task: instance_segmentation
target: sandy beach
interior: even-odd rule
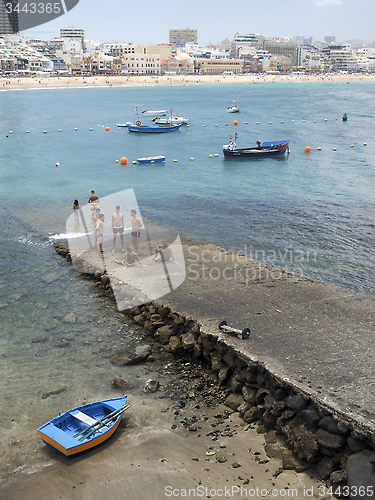
[[[1,489],[2,497],[8,500],[50,500],[59,498],[64,500],[98,500],[104,497],[113,500],[128,498],[143,500],[153,500],[171,497],[232,498],[237,499],[266,496],[272,491],[272,497],[279,499],[289,496],[302,499],[307,489],[313,493],[310,498],[319,498],[319,487],[323,484],[309,472],[297,473],[291,470],[281,470],[282,458],[268,458],[264,450],[265,439],[253,429],[246,430],[248,425],[222,403],[215,408],[202,406],[198,409],[189,406],[176,410],[179,406],[162,407],[160,402],[149,400],[146,394],[144,398],[137,397],[130,400],[132,407],[125,415],[118,431],[110,441],[98,449],[80,457],[69,459],[62,458],[52,465],[47,463],[55,459],[53,451],[40,442],[32,453],[44,456],[46,463],[44,470],[30,469],[15,472],[12,477]],[[180,422],[197,418],[196,432],[191,432]],[[213,431],[221,437],[215,438]]]
[[[375,80],[375,75],[357,74],[329,74],[307,75],[265,75],[247,74],[245,75],[202,75],[150,76],[143,75],[135,76],[99,76],[43,77],[4,78],[0,80],[0,88],[7,89],[44,88],[73,87],[118,86],[182,85],[203,84],[233,84],[237,83],[248,84],[266,83],[287,82],[308,82],[327,81],[348,82],[356,80]]]

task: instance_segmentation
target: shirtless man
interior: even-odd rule
[[[173,255],[172,250],[168,245],[166,241],[163,241],[161,245],[157,245],[157,246],[155,250],[155,256],[151,259],[158,262],[162,261],[166,262],[172,259],[174,264],[178,264],[175,260]]]
[[[142,267],[145,267],[139,259],[136,253],[132,251],[131,247],[128,246],[124,255],[124,260],[122,261],[113,258],[113,261],[124,266],[125,270],[128,266],[135,266],[135,262],[138,261]]]
[[[97,205],[98,205],[99,201],[99,197],[96,195],[94,190],[91,190],[91,194],[87,202],[91,204],[91,215],[93,216],[95,214]]]
[[[124,250],[124,240],[123,236],[124,230],[124,222],[123,215],[120,211],[120,205],[119,207],[117,204],[115,213],[112,214],[112,219],[113,241],[113,248],[112,253],[116,252],[115,251],[115,245],[117,237],[117,234],[121,235],[120,236],[121,244],[121,248],[123,252]]]
[[[138,255],[140,232],[142,227],[142,223],[138,216],[136,214],[136,210],[131,210],[131,214],[132,236],[132,240],[135,250],[135,251]]]
[[[104,222],[105,218],[104,214],[100,214],[97,221],[96,225],[97,233],[98,253],[99,257],[104,258],[103,249],[102,244],[103,246],[104,236]]]

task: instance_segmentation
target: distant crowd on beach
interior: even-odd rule
[[[120,206],[116,205],[115,211],[112,215],[112,220],[113,246],[112,253],[115,253],[116,242],[119,235],[121,246],[121,250],[124,254],[123,259],[111,258],[115,263],[123,265],[125,269],[130,266],[135,266],[137,261],[142,267],[146,267],[139,258],[139,243],[143,226],[141,219],[139,218],[135,209],[130,210],[131,226],[131,235],[132,245],[128,245],[124,248],[124,237],[125,229],[123,213],[120,212]],[[104,228],[105,216],[98,206],[100,199],[93,189],[88,199],[91,209],[91,221],[93,225],[93,243],[95,250],[100,258],[104,259],[104,252],[103,248],[104,238]],[[151,259],[156,262],[166,262],[170,261],[177,265],[173,255],[172,250],[165,240],[160,244],[156,245],[154,255]],[[78,199],[74,199],[72,206],[75,222],[79,222],[80,207]]]

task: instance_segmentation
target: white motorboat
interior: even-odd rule
[[[239,112],[240,110],[236,105],[234,102],[230,107],[228,107],[226,111],[232,113]]]
[[[168,118],[163,118],[157,117],[151,120],[157,124],[161,125],[172,124],[187,124],[188,122],[188,118],[185,118],[179,115],[175,115]]]
[[[164,116],[167,114],[167,110],[143,110],[142,113],[149,116],[159,117],[160,116]]]

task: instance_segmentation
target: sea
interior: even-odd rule
[[[39,439],[35,429],[59,413],[84,402],[117,395],[110,385],[115,376],[129,381],[135,397],[140,397],[146,377],[168,377],[169,358],[162,358],[153,366],[117,367],[108,360],[120,342],[142,343],[142,330],[131,324],[110,299],[101,295],[91,280],[83,279],[72,266],[55,253],[51,240],[58,235],[64,235],[74,199],[85,205],[92,189],[101,197],[133,188],[141,218],[184,234],[292,271],[367,295],[374,295],[375,153],[375,81],[263,82],[254,83],[210,84],[94,87],[25,89],[0,91],[0,191],[1,195],[0,296],[0,401],[1,467],[3,476],[20,471],[30,473],[39,470],[55,460]],[[161,134],[136,134],[116,125],[139,118],[144,125],[153,122],[141,112],[146,109],[163,109],[190,119],[179,131]],[[290,140],[290,153],[284,157],[252,160],[225,159],[221,149],[234,136],[239,147],[255,146],[256,141]],[[165,155],[165,164],[133,164],[138,157]],[[241,112],[232,115],[225,111],[235,101]],[[341,120],[345,112],[349,120]],[[126,166],[119,161],[126,157]]]

